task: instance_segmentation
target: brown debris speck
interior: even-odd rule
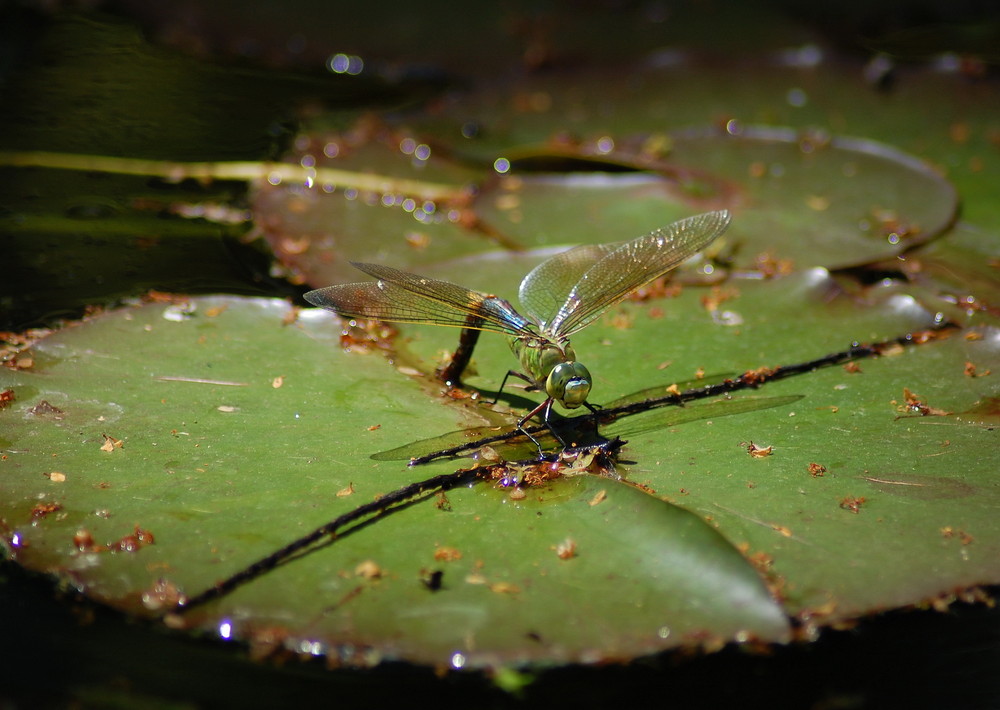
[[[51,416],[56,419],[61,419],[64,411],[59,408],[52,405],[47,400],[41,400],[38,404],[28,409],[29,413],[35,416]]]
[[[620,311],[610,317],[610,323],[611,327],[617,330],[628,330],[632,328],[635,320],[633,315]]]
[[[46,503],[39,502],[33,507],[31,513],[32,520],[37,520],[59,511],[63,508],[62,504],[56,502]]]
[[[963,530],[957,530],[949,526],[941,528],[942,537],[948,539],[957,537],[962,545],[965,546],[970,545],[975,539],[972,535]]]
[[[904,400],[904,404],[900,405],[894,401],[897,405],[897,411],[903,413],[918,414],[922,416],[939,416],[951,414],[951,412],[931,407],[927,404],[916,394],[904,386],[903,390]]]
[[[842,499],[839,504],[840,507],[853,513],[858,514],[861,508],[866,502],[866,497],[861,497],[847,496]]]
[[[423,232],[411,231],[406,233],[405,238],[406,241],[409,246],[417,250],[422,250],[427,248],[431,241],[430,236]]]
[[[823,477],[827,471],[826,467],[820,464],[814,462],[808,463],[808,471],[811,476],[816,477]]]
[[[708,294],[702,296],[700,300],[704,309],[710,312],[716,311],[725,302],[738,296],[738,292],[733,288],[722,288],[717,286],[713,286]]]
[[[156,543],[153,534],[149,531],[135,525],[133,534],[124,536],[120,540],[107,544],[106,549],[113,552],[134,552],[144,546],[150,545]]]
[[[507,582],[496,582],[489,585],[489,588],[492,592],[500,594],[515,594],[520,593],[520,589],[517,585]]]
[[[971,378],[987,376],[991,374],[991,370],[988,369],[980,372],[975,364],[970,361],[966,361],[964,368],[964,375]]]
[[[112,452],[116,449],[122,449],[124,445],[122,440],[110,436],[106,434],[101,434],[105,441],[100,448],[101,451],[108,452]]]
[[[604,501],[607,497],[607,493],[605,489],[602,489],[596,493],[589,502],[589,505],[592,507],[597,505]]]
[[[774,557],[762,551],[751,554],[747,557],[748,561],[761,573],[766,575],[770,572],[774,563]],[[744,552],[748,551],[749,547],[747,546]]]
[[[354,570],[354,575],[368,579],[377,579],[384,576],[384,572],[378,564],[372,560],[365,560],[357,565]]]
[[[91,534],[88,530],[81,528],[74,534],[73,539],[74,546],[81,552],[92,551],[96,551],[97,547]]]
[[[761,367],[753,370],[747,370],[741,375],[740,379],[748,385],[752,387],[766,382],[775,372],[774,368],[765,367]]]
[[[557,556],[562,560],[567,560],[571,559],[577,555],[577,549],[575,541],[570,538],[568,538],[557,545],[555,549]]]
[[[628,295],[627,300],[634,302],[646,302],[654,299],[675,298],[682,292],[682,286],[669,280],[669,277],[660,277],[633,291]]]
[[[741,442],[740,446],[745,446],[749,455],[753,458],[762,458],[770,456],[773,454],[773,446],[761,447],[751,442]]]
[[[437,561],[455,561],[461,559],[462,555],[461,551],[456,548],[448,546],[442,546],[435,548],[434,559]]]
[[[643,482],[634,482],[625,480],[623,482],[630,486],[646,493],[650,495],[656,495],[656,490],[652,486],[647,483]]]
[[[766,279],[769,279],[790,274],[794,269],[794,262],[790,259],[784,259],[778,258],[768,252],[756,255],[755,264],[759,273]]]
[[[34,368],[34,359],[30,350],[26,350],[18,353],[12,357],[3,361],[3,365],[11,369],[20,370],[28,370]]]

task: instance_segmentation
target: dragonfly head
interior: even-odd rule
[[[565,361],[554,366],[545,380],[545,392],[569,410],[579,407],[586,401],[592,386],[592,380],[588,369],[581,363],[574,361]]]

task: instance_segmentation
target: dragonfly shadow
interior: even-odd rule
[[[566,442],[580,448],[606,444],[609,440],[667,428],[694,421],[746,413],[790,404],[801,399],[802,395],[762,397],[750,395],[738,396],[726,395],[702,401],[688,402],[671,394],[687,388],[691,384],[705,385],[726,379],[725,374],[719,376],[640,390],[608,403],[595,414],[565,417],[553,411],[549,422]],[[537,446],[523,434],[517,433],[515,424],[472,427],[409,443],[399,447],[374,454],[369,458],[379,461],[399,461],[424,462],[440,458],[480,458],[482,446],[490,445],[498,456],[507,460],[518,460],[537,457]],[[556,449],[560,446],[553,435],[544,427],[531,427],[531,433],[545,449]],[[521,397],[505,395],[504,400],[517,400]]]

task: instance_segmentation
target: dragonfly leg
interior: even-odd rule
[[[541,412],[544,412],[542,419],[546,426],[558,442],[566,449],[567,444],[549,422],[549,417],[554,399],[550,397],[541,403],[518,421],[517,427],[521,432],[535,444],[539,451],[540,456],[544,455],[542,447],[539,441],[526,430],[524,426],[529,420],[537,415]]]

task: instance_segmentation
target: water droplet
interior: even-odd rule
[[[223,619],[218,626],[218,631],[220,638],[227,640],[231,640],[233,630],[231,621],[228,619]]]
[[[787,102],[792,106],[798,108],[805,106],[808,102],[808,97],[805,91],[799,88],[792,88],[787,92],[786,97]]]
[[[336,53],[329,58],[327,62],[327,66],[330,71],[334,73],[341,74],[356,75],[362,72],[364,64],[363,60],[358,55],[350,55],[342,53]]]

